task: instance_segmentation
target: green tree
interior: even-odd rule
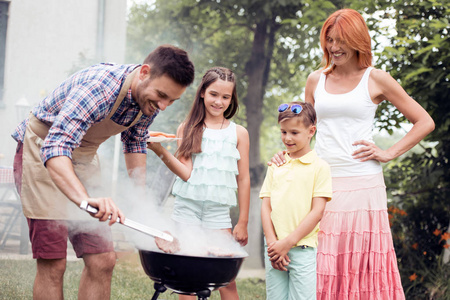
[[[449,24],[450,11],[447,1],[424,1],[415,0],[407,2],[393,1],[386,4],[384,17],[395,21],[395,34],[390,33],[391,46],[385,48],[382,53],[380,65],[388,71],[393,77],[398,79],[407,92],[421,104],[432,115],[437,128],[422,142],[423,150],[419,152],[414,152],[387,165],[386,179],[393,201],[390,211],[392,217],[393,233],[403,284],[408,299],[450,299],[448,287],[450,283],[450,266],[442,260],[444,250],[450,243],[447,232],[450,218],[449,193],[449,171],[450,142],[449,127],[450,123],[449,80],[450,53]],[[395,125],[405,119],[402,115],[385,115],[383,120],[396,120]],[[387,121],[383,123],[386,127],[392,126]],[[393,111],[387,106],[385,111]]]
[[[315,1],[279,0],[275,1],[255,0],[232,0],[228,1],[194,0],[175,1],[171,0],[157,0],[150,4],[133,5],[130,11],[128,40],[132,46],[129,58],[141,57],[143,53],[161,43],[172,43],[182,46],[190,52],[196,66],[198,79],[209,66],[220,65],[232,68],[238,76],[238,91],[242,103],[238,121],[247,127],[250,137],[250,165],[252,172],[252,184],[257,185],[264,173],[264,166],[261,162],[260,147],[261,128],[266,107],[273,116],[276,107],[282,101],[286,102],[299,97],[307,75],[318,63],[318,39],[321,23],[337,6],[331,1]]]
[[[368,2],[350,1],[232,0],[228,1],[208,0],[156,0],[150,4],[135,5],[130,9],[128,37],[128,59],[133,62],[142,60],[147,53],[161,43],[176,44],[188,50],[196,66],[197,78],[201,77],[206,69],[215,65],[222,65],[234,70],[238,78],[238,91],[241,102],[241,110],[235,120],[248,128],[251,140],[251,152],[252,184],[256,186],[264,173],[260,155],[267,160],[280,146],[276,120],[276,107],[281,103],[300,98],[306,76],[319,65],[321,53],[318,42],[319,31],[323,22],[329,14],[339,8],[350,7],[362,12],[372,33],[378,68],[386,69],[431,114],[436,123],[436,130],[426,138],[422,146],[423,150],[411,152],[385,166],[386,181],[392,200],[390,211],[395,244],[405,290],[409,298],[432,297],[446,292],[442,287],[448,286],[448,267],[441,263],[442,252],[448,241],[441,239],[449,224],[448,192],[449,128],[449,41],[448,37],[449,23],[448,4],[443,0],[420,1],[414,0],[408,2],[380,0]],[[406,119],[388,103],[382,103],[377,118],[377,126],[392,134]],[[162,122],[167,129],[175,129],[185,116],[191,102],[186,100],[177,102],[171,109],[173,118],[157,118],[155,123]],[[395,33],[386,30],[384,38],[389,38],[391,46],[383,48],[383,18],[390,23],[395,22]],[[195,87],[188,89],[184,98],[193,99]],[[419,265],[432,266],[423,268],[422,274],[415,270]],[[410,280],[413,274],[419,275],[425,279]]]

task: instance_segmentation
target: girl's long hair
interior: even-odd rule
[[[202,95],[210,85],[219,79],[233,83],[233,90],[230,105],[224,113],[224,117],[228,119],[232,118],[237,111],[238,107],[238,98],[236,90],[236,85],[234,73],[229,69],[222,67],[213,67],[205,73],[199,86],[191,109],[184,123],[184,127],[183,131],[181,144],[176,153],[177,157],[189,158],[194,153],[201,153],[201,148],[202,136],[204,128],[204,120],[206,115],[206,111]]]
[[[359,66],[362,68],[366,68],[372,66],[371,38],[370,37],[368,28],[362,16],[356,11],[352,9],[341,9],[330,15],[324,23],[321,30],[320,37],[321,46],[324,54],[322,60],[323,69],[331,68],[323,73],[327,74],[331,73],[336,67],[332,63],[331,55],[326,48],[327,41],[327,37],[332,31],[338,39],[349,47],[355,50],[358,60]]]

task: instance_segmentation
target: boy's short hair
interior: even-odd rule
[[[166,44],[158,47],[147,56],[143,63],[149,65],[151,68],[151,77],[153,78],[167,75],[182,86],[189,86],[194,81],[194,65],[190,60],[186,51],[171,45]]]
[[[280,123],[286,119],[299,118],[300,118],[303,123],[306,127],[317,124],[316,123],[317,118],[316,116],[316,112],[314,108],[310,103],[297,101],[292,101],[294,102],[286,103],[289,106],[281,112],[279,108],[278,123]],[[291,110],[292,105],[299,105],[303,108],[302,109],[300,113],[296,113]]]

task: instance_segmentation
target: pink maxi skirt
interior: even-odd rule
[[[372,299],[386,300],[391,299],[405,299],[397,263],[387,212],[387,197],[383,174],[379,174],[354,177],[335,177],[332,182],[333,190],[332,200],[328,202],[320,226],[317,260],[317,299]]]

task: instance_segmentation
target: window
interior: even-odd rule
[[[3,98],[4,86],[5,61],[6,45],[6,34],[7,30],[8,16],[9,2],[0,1],[0,108],[4,108],[5,106]]]

